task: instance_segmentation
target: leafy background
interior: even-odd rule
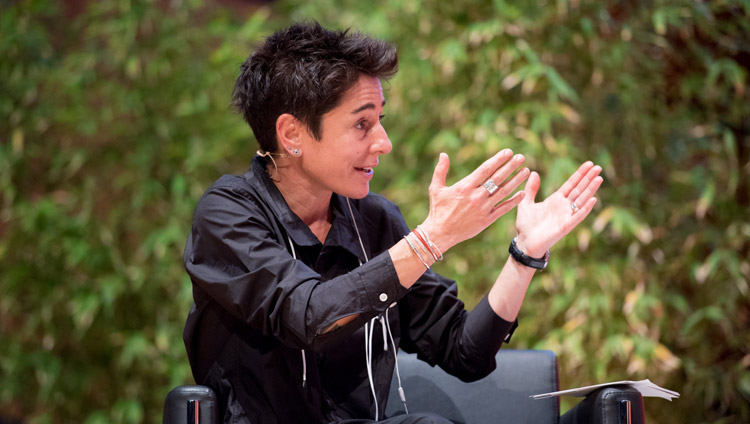
[[[451,154],[453,182],[503,146],[525,154],[529,165],[543,176],[543,193],[550,193],[582,160],[593,159],[605,168],[599,205],[587,222],[555,247],[550,268],[535,277],[521,313],[521,325],[511,348],[551,349],[559,356],[562,388],[621,379],[648,379],[682,394],[679,400],[645,399],[649,423],[745,423],[750,421],[750,126],[750,0],[539,0],[495,1],[385,0],[380,2],[287,0],[258,5],[240,1],[115,0],[105,1],[0,0],[0,386],[0,419],[34,423],[159,423],[163,398],[172,386],[193,382],[180,335],[191,300],[191,287],[180,259],[197,199],[218,175],[243,172],[257,147],[248,128],[227,106],[239,65],[262,37],[294,20],[314,18],[330,27],[353,27],[398,45],[401,72],[388,83],[386,124],[395,148],[383,161],[372,187],[400,205],[412,227],[426,217],[426,188],[439,151]],[[437,270],[458,280],[462,297],[471,308],[493,282],[513,231],[512,217],[506,217],[476,238],[452,249]]]

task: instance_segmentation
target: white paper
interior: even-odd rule
[[[663,388],[646,379],[638,381],[620,381],[589,386],[535,395],[530,396],[535,399],[543,399],[556,396],[561,396],[565,395],[570,396],[584,397],[598,389],[610,386],[622,385],[632,387],[639,391],[643,397],[659,397],[670,401],[674,398],[679,398],[680,394],[676,392]]]

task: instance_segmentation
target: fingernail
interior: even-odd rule
[[[512,152],[510,149],[505,149],[501,151],[501,156],[510,156]]]
[[[522,154],[517,154],[514,156],[514,160],[519,161],[523,160],[524,158]]]

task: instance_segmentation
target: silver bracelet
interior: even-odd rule
[[[428,245],[428,247],[431,251],[436,260],[443,260],[443,255],[439,248],[434,244],[431,241],[426,231],[422,229],[420,225],[417,225],[416,230],[420,232],[420,233],[424,238]],[[437,255],[434,253],[437,252]]]
[[[409,239],[408,236],[412,234],[410,233],[406,235],[405,234],[404,238],[417,256],[426,268],[429,271],[430,267],[424,260],[416,248],[413,244]]]

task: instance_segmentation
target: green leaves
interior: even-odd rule
[[[2,409],[31,422],[101,422],[114,423],[158,421],[165,394],[175,385],[192,381],[180,333],[191,302],[190,286],[181,265],[182,251],[195,204],[208,182],[224,172],[241,172],[249,162],[248,129],[226,106],[238,65],[249,52],[235,37],[244,36],[243,43],[251,43],[265,25],[262,12],[238,33],[239,23],[209,16],[197,13],[201,4],[165,10],[148,1],[116,1],[90,4],[73,18],[63,18],[56,1],[20,1],[2,8],[0,49],[2,84],[0,133],[6,135],[0,144],[0,288],[3,294],[0,304],[0,367],[4,384],[0,392]]]
[[[512,346],[553,349],[558,354],[564,387],[621,379],[647,378],[681,393],[685,401],[646,410],[652,422],[750,421],[748,364],[750,313],[750,163],[747,41],[750,37],[750,4],[747,0],[629,3],[582,1],[441,1],[393,0],[376,4],[341,0],[283,1],[242,14],[194,0],[176,7],[145,0],[94,2],[76,14],[50,0],[27,0],[3,6],[0,21],[0,271],[0,408],[34,423],[158,422],[164,396],[175,385],[192,382],[181,335],[192,292],[180,261],[196,200],[218,175],[244,172],[255,148],[249,128],[227,106],[239,66],[262,37],[293,19],[315,18],[332,27],[354,27],[397,44],[401,71],[386,86],[386,126],[395,148],[382,161],[372,187],[398,204],[412,228],[426,217],[428,185],[440,150],[452,156],[449,183],[459,179],[496,151],[508,147],[526,156],[528,166],[542,175],[540,198],[553,192],[582,161],[590,159],[603,166],[605,179],[597,208],[583,225],[554,248],[550,268],[534,277]],[[435,269],[458,280],[462,298],[471,306],[481,299],[495,279],[514,231],[512,213],[473,240],[453,248]]]

